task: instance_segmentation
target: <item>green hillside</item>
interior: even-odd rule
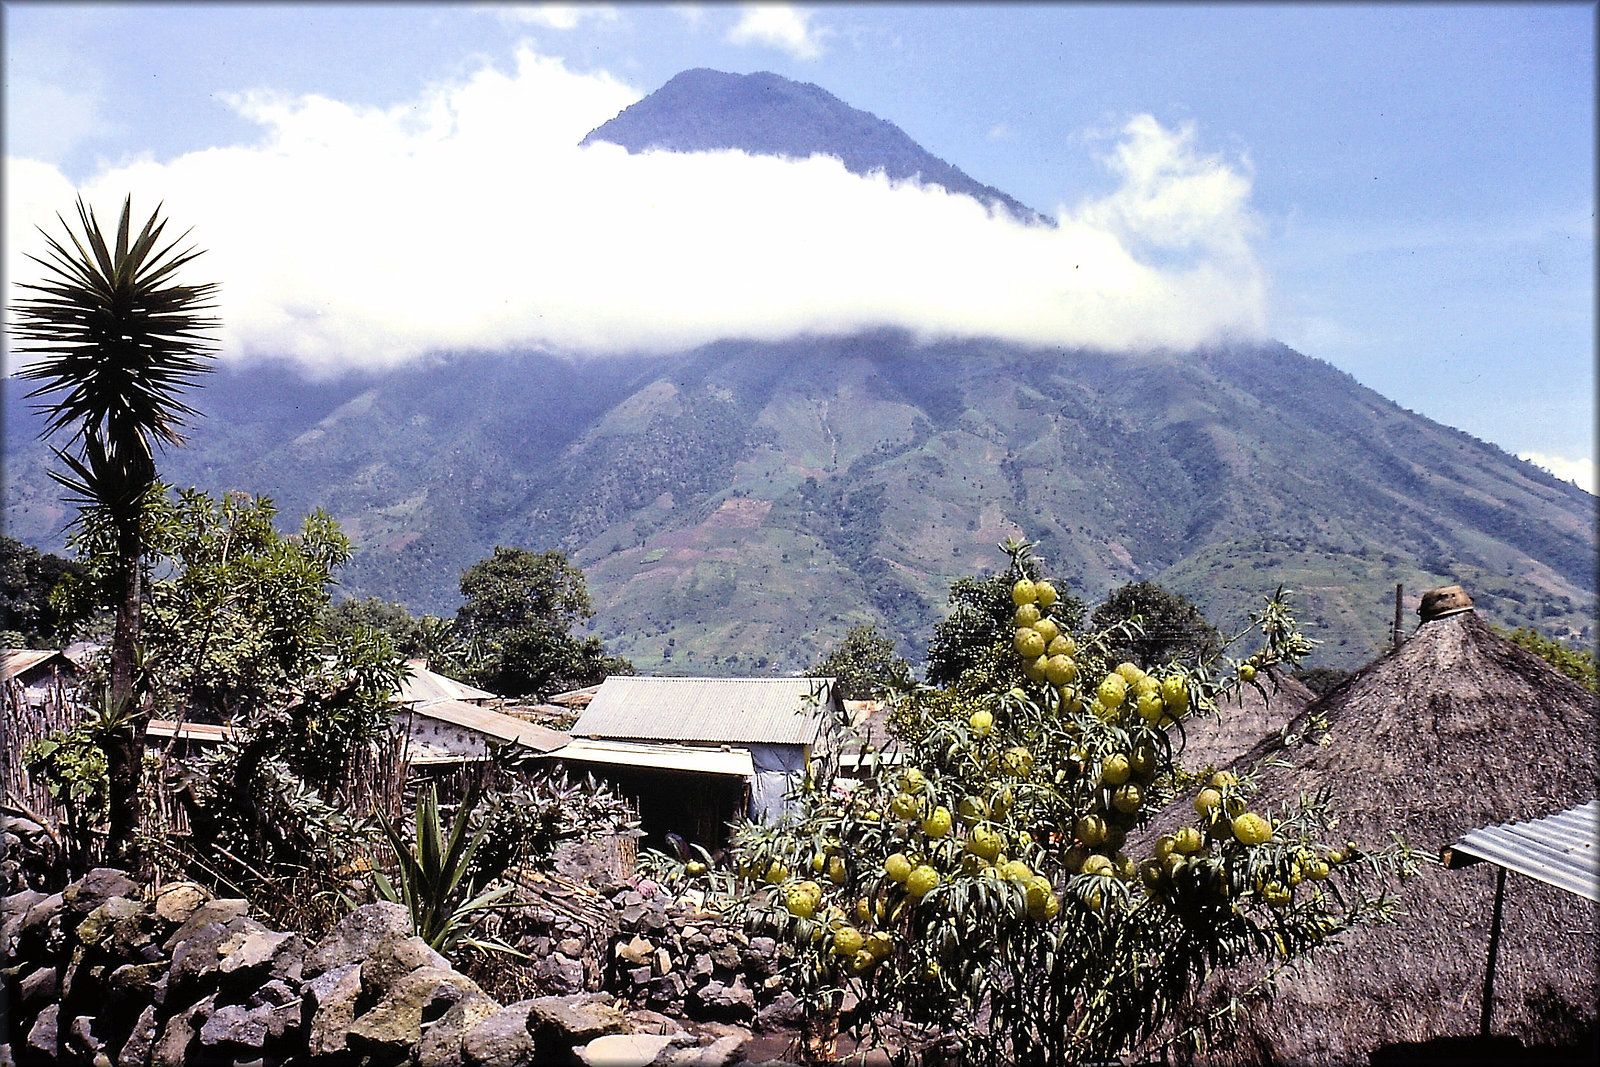
[[[918,659],[952,579],[999,565],[996,542],[1020,533],[1038,541],[1051,569],[1090,602],[1129,578],[1154,578],[1194,598],[1224,625],[1282,582],[1300,591],[1322,664],[1361,664],[1386,641],[1396,581],[1410,593],[1451,580],[1465,583],[1494,622],[1587,634],[1594,615],[1595,499],[1500,450],[1399,408],[1331,367],[1273,343],[1175,357],[1030,350],[993,342],[918,343],[886,332],[781,343],[722,342],[676,358],[567,361],[547,356],[449,358],[382,377],[310,384],[265,367],[216,374],[197,398],[207,417],[188,448],[165,457],[166,476],[185,484],[266,492],[291,516],[324,505],[342,521],[363,549],[346,574],[346,592],[403,601],[418,611],[453,612],[460,571],[499,544],[569,550],[588,574],[606,644],[645,670],[711,674],[801,669],[856,622],[882,620]],[[6,525],[13,536],[53,549],[66,514],[46,478],[32,419],[8,391]]]

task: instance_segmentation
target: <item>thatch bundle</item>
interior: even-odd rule
[[[1401,648],[1370,665],[1306,709],[1291,732],[1319,713],[1332,729],[1330,745],[1308,740],[1285,749],[1264,741],[1231,764],[1246,769],[1270,755],[1291,765],[1263,767],[1257,809],[1328,789],[1341,820],[1335,834],[1376,849],[1395,833],[1430,858],[1475,827],[1547,816],[1596,797],[1596,698],[1534,655],[1500,638],[1470,609],[1425,622]],[[1211,1063],[1363,1064],[1381,1046],[1477,1034],[1497,873],[1489,863],[1451,872],[1431,863],[1400,891],[1398,920],[1347,934],[1341,949],[1321,953],[1306,966],[1281,976],[1271,1003],[1254,1002],[1242,1013],[1232,1044],[1205,1057]],[[1493,1005],[1493,1031],[1531,1047],[1593,1042],[1596,1025],[1596,904],[1514,873],[1507,878]],[[1203,1011],[1247,990],[1258,975],[1234,975],[1206,995]]]
[[[1259,676],[1260,690],[1247,685],[1219,705],[1219,715],[1196,714],[1182,722],[1181,764],[1188,772],[1197,773],[1208,767],[1219,768],[1227,766],[1242,753],[1277,735],[1316,699],[1315,692],[1279,668],[1273,668]],[[1174,727],[1173,741],[1176,748],[1178,737]]]

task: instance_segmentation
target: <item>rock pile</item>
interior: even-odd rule
[[[289,1063],[497,1067],[541,1063],[620,1063],[707,1067],[738,1062],[750,1034],[736,1026],[679,1022],[651,1010],[631,1010],[607,992],[540,997],[502,1006],[411,933],[407,912],[399,905],[380,903],[357,908],[315,945],[292,933],[274,932],[249,916],[245,900],[212,898],[201,887],[180,882],[149,893],[118,870],[96,869],[55,895],[27,888],[4,897],[0,936],[6,951],[0,1065],[80,1063],[106,1067],[177,1067],[184,1064],[272,1065]],[[684,946],[698,945],[698,934],[667,920]],[[717,999],[696,984],[702,1003]],[[738,963],[749,972],[741,944]]]
[[[607,893],[617,911],[618,931],[611,949],[606,988],[633,1004],[694,1019],[739,1023],[762,1029],[784,1029],[800,1023],[801,1005],[781,973],[782,965],[793,958],[792,947],[765,936],[749,936],[736,925],[690,901],[673,901],[650,882],[609,887]]]

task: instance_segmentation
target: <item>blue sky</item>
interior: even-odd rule
[[[5,4],[7,267],[17,277],[29,222],[83,190],[109,212],[127,189],[193,226],[229,296],[230,356],[288,352],[314,369],[410,357],[431,347],[540,345],[577,352],[895,322],[934,332],[995,332],[1026,339],[1180,346],[1208,334],[1263,333],[1330,362],[1400,403],[1594,486],[1595,9],[1590,5],[840,5],[403,6]],[[888,189],[824,166],[742,160],[643,161],[572,152],[567,142],[687,67],[780,73],[821,87],[898,125],[929,150],[1063,222],[1049,241],[917,190]],[[862,248],[828,264],[823,239],[796,261],[837,284],[796,295],[796,279],[774,278],[766,289],[716,266],[781,242],[789,249],[834,232]],[[704,249],[697,290],[662,282],[661,259],[690,233]],[[956,277],[966,301],[939,289],[950,272],[920,271],[940,254],[974,266]],[[530,243],[563,262],[562,272],[518,274]],[[600,278],[626,297],[626,313],[593,294]],[[504,231],[482,208],[511,205]],[[409,244],[387,244],[399,218]]]

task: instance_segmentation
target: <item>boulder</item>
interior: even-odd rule
[[[242,1005],[227,1005],[217,1009],[202,1025],[199,1036],[201,1046],[209,1051],[202,1054],[207,1058],[216,1058],[223,1052],[236,1053],[239,1048],[259,1052],[265,1045],[268,1033],[268,1019],[272,1010],[268,1005],[253,1009]]]
[[[501,1010],[499,1005],[492,999],[467,997],[458,1002],[427,1029],[417,1048],[416,1056],[418,1067],[463,1067],[462,1037],[480,1022]]]
[[[717,1038],[707,1045],[665,1051],[654,1063],[659,1067],[725,1067],[738,1061],[749,1040],[749,1034],[742,1035],[728,1035]]]
[[[622,1031],[627,1023],[625,1013],[608,994],[581,994],[568,996],[553,996],[537,998],[529,1002],[529,1026],[535,1036],[536,1043],[542,1055],[550,1048],[559,1048],[562,1052],[605,1035]]]
[[[325,1056],[338,1056],[348,1049],[348,1033],[356,1017],[356,1006],[362,990],[359,963],[348,963],[319,975],[305,986],[303,1018],[308,1019],[307,1038],[308,1051],[313,1059]]]
[[[116,1067],[146,1067],[150,1062],[151,1056],[159,1030],[156,1005],[147,1003],[137,1018],[115,1059]]]
[[[423,1024],[435,1021],[457,1002],[468,996],[485,996],[480,988],[468,978],[451,969],[423,967],[404,975],[388,988],[379,1002],[353,1022],[349,1030],[349,1048],[382,1058],[406,1054],[421,1040]]]
[[[615,1034],[598,1038],[573,1051],[578,1059],[588,1067],[649,1067],[665,1049],[674,1046],[673,1036],[648,1034]]]
[[[309,980],[336,968],[368,958],[378,943],[386,938],[411,936],[412,925],[409,913],[403,905],[390,902],[378,902],[357,908],[339,921],[324,939],[307,954],[303,967],[303,977]]]
[[[151,1067],[184,1067],[193,1062],[190,1052],[199,1032],[214,1009],[214,999],[208,996],[185,1011],[175,1015],[168,1020],[151,1052]]]
[[[23,975],[17,986],[18,1002],[24,1005],[33,1005],[53,1001],[57,998],[59,987],[59,975],[53,967],[41,967]]]
[[[369,999],[379,999],[403,977],[421,968],[451,969],[450,963],[418,937],[389,935],[376,939],[361,966],[363,993]]]
[[[59,1020],[60,1008],[59,1004],[50,1004],[40,1011],[28,1033],[26,1043],[27,1051],[52,1058],[58,1057],[62,1050],[62,1036],[59,1030]]]
[[[535,1046],[529,1023],[531,1000],[524,1000],[510,1005],[485,1017],[465,1033],[461,1040],[462,1062],[473,1067],[518,1067],[535,1062]]]
[[[190,882],[178,882],[165,885],[155,894],[154,913],[158,919],[169,926],[182,925],[203,905],[213,898],[203,886]]]
[[[695,991],[693,996],[707,1016],[718,1019],[750,1019],[755,1013],[755,997],[741,974],[730,983],[712,981]]]
[[[248,914],[249,906],[248,901],[237,898],[223,898],[208,901],[197,908],[167,937],[162,946],[167,952],[173,952],[178,945],[192,937],[201,929],[213,923],[226,923]]]
[[[95,868],[80,879],[68,885],[61,891],[67,914],[76,918],[85,916],[108,900],[115,897],[136,898],[141,894],[140,886],[124,872],[109,868]]]
[[[225,939],[218,947],[219,973],[225,977],[228,985],[237,988],[248,986],[257,987],[272,979],[299,980],[306,949],[304,941],[298,934],[260,930],[242,930]]]

